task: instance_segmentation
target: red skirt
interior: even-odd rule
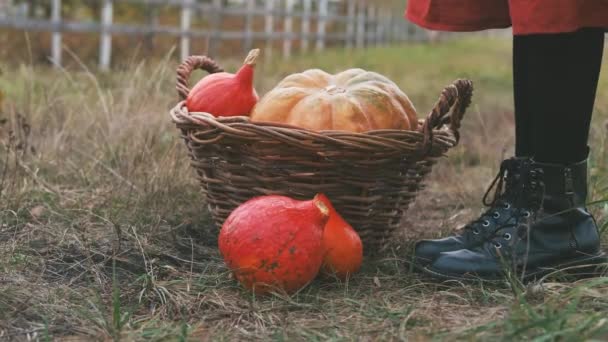
[[[443,31],[476,31],[494,28],[504,28],[512,26],[514,34],[526,34],[572,32],[584,27],[591,27],[608,28],[608,0],[409,0],[406,12],[406,18],[414,23],[427,29]]]

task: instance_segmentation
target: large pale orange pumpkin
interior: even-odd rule
[[[352,69],[333,75],[318,69],[312,69],[301,73],[291,75],[282,80],[277,86],[263,97],[253,110],[250,120],[257,122],[283,123],[313,130],[336,130],[354,132],[363,132],[380,129],[392,129],[413,130],[417,128],[417,112],[409,99],[395,83],[380,74],[359,69]]]

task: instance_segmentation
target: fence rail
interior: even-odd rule
[[[206,3],[195,2],[195,0],[98,0],[101,7],[99,21],[89,22],[64,20],[61,15],[62,0],[51,0],[50,18],[32,18],[8,15],[0,10],[0,27],[22,30],[52,32],[50,57],[55,65],[60,66],[62,53],[62,32],[100,33],[99,56],[99,66],[101,70],[108,70],[111,64],[112,46],[112,35],[167,35],[180,37],[180,55],[183,60],[190,54],[191,39],[206,39],[208,55],[215,55],[217,48],[223,41],[240,40],[244,50],[250,50],[254,40],[264,40],[270,53],[273,42],[282,41],[282,53],[286,58],[291,55],[295,41],[300,41],[300,51],[304,52],[313,47],[318,51],[323,50],[329,42],[349,48],[361,48],[404,41],[418,41],[427,39],[427,32],[414,26],[401,19],[401,13],[391,13],[388,9],[374,6],[371,1],[357,0],[336,1],[322,0],[267,0],[263,1],[247,0],[240,4],[229,6],[222,0],[210,0]],[[180,26],[161,26],[156,24],[157,18],[149,25],[113,23],[114,5],[119,3],[142,4],[148,6],[172,6],[180,9]],[[242,18],[242,29],[237,31],[227,31],[222,29],[222,20],[227,16],[234,16]],[[209,28],[201,29],[192,27],[192,17],[199,12],[209,19]],[[261,17],[264,21],[263,30],[255,31],[253,23],[255,17]],[[327,30],[332,24],[338,27],[332,30]],[[294,19],[299,20],[299,25],[295,25]]]

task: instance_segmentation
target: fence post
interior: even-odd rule
[[[265,0],[265,8],[266,12],[265,19],[265,23],[266,45],[266,55],[269,57],[264,59],[268,61],[272,54],[273,36],[272,38],[274,26],[274,12],[275,0]]]
[[[303,9],[301,27],[301,36],[300,40],[301,44],[301,51],[305,53],[308,49],[309,45],[310,21],[312,4],[311,0],[303,0]]]
[[[375,45],[375,25],[376,21],[375,6],[371,5],[369,5],[367,9],[368,15],[368,17],[366,21],[366,35],[365,39],[367,43],[366,45],[373,46]]]
[[[391,28],[393,17],[390,10],[387,10],[385,20],[386,20],[385,25],[384,31],[385,41],[387,45],[390,44],[391,40]]]
[[[396,30],[396,23],[400,21],[398,20],[396,20],[394,15],[391,15],[390,28],[390,40],[391,44],[395,42],[397,37]]]
[[[253,12],[255,9],[256,1],[254,0],[247,1],[247,11],[245,19],[245,25],[244,46],[245,54],[252,49],[253,39],[253,33],[252,29],[253,21]]]
[[[392,21],[393,17],[390,10],[387,10],[385,15],[384,34],[384,38],[385,44],[389,45],[391,42],[391,37],[392,31],[391,33],[392,27]]]
[[[394,33],[396,43],[401,41],[401,34],[403,25],[401,21],[397,20],[395,21],[394,22]]]
[[[406,24],[405,26],[407,27],[407,33],[408,41],[414,41],[415,43],[417,36],[417,27],[413,25]]]
[[[408,22],[404,22],[403,24],[405,35],[407,41],[416,41],[417,29],[417,28],[415,25],[411,24]]]
[[[395,19],[391,13],[390,10],[387,14],[386,32],[387,42],[389,44],[391,44],[393,41],[393,22]]]
[[[347,16],[346,39],[346,47],[349,49],[353,47],[355,38],[355,31],[356,17],[355,12],[356,6],[356,2],[352,0],[347,1]]]
[[[193,1],[191,0],[182,0],[181,20],[180,45],[180,51],[181,61],[184,61],[190,54],[190,37],[189,32],[191,24],[192,9]]]
[[[383,43],[384,22],[385,22],[385,11],[379,8],[377,12],[376,13],[376,27],[375,36],[376,45],[382,45]]]
[[[153,5],[146,7],[145,12],[146,19],[146,23],[155,30],[158,26],[158,7]],[[144,45],[146,49],[146,53],[151,53],[154,49],[154,38],[155,32],[151,32],[144,35]]]
[[[266,55],[269,58],[264,58],[264,60],[269,60],[272,55],[272,46],[274,41],[273,37],[274,29],[274,10],[275,0],[265,0],[266,6],[266,15],[264,18],[264,31],[266,34]]]
[[[363,48],[365,43],[365,23],[366,19],[365,6],[363,2],[364,1],[358,1],[357,11],[357,28],[356,47],[359,48]]]
[[[294,2],[294,0],[285,0],[285,10],[284,27],[283,31],[285,35],[283,42],[283,54],[284,58],[288,58],[291,56],[292,38],[292,26],[293,20],[292,13]]]
[[[211,12],[211,36],[208,43],[208,50],[207,54],[210,56],[216,56],[219,44],[220,46],[221,38],[222,19],[223,11],[222,12],[223,4],[223,0],[213,0],[212,5],[213,10]]]
[[[324,49],[325,45],[326,24],[328,16],[328,0],[320,0],[318,10],[317,28],[317,32],[316,51],[320,51]]]
[[[428,30],[421,28],[416,28],[418,29],[414,32],[417,32],[416,39],[414,39],[418,42],[423,42],[429,40]]]
[[[55,26],[53,30],[52,36],[51,49],[51,56],[52,62],[55,67],[60,67],[62,60],[62,38],[61,29],[57,26]],[[52,7],[51,20],[54,25],[60,25],[61,23],[61,0],[52,0]]]
[[[100,70],[105,71],[109,70],[111,62],[112,38],[111,34],[110,29],[112,25],[113,17],[113,5],[112,0],[104,0],[102,5],[101,16],[101,26],[100,49],[100,53],[99,66]]]

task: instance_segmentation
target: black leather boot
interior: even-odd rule
[[[600,250],[600,238],[595,220],[585,208],[587,193],[587,160],[578,163],[565,166],[533,162],[521,175],[520,198],[514,202],[517,210],[515,223],[506,224],[499,228],[491,239],[479,246],[462,250],[442,253],[433,263],[423,270],[431,276],[445,279],[498,281],[504,279],[507,272],[526,282],[552,273],[565,275],[570,274],[581,276],[598,274],[606,271],[597,265],[607,263],[606,255]]]
[[[526,158],[516,158],[514,157],[503,161],[496,177],[486,192],[483,199],[483,204],[489,207],[479,218],[467,224],[459,234],[444,238],[432,240],[421,240],[416,245],[414,255],[415,263],[417,267],[422,267],[432,262],[443,252],[471,248],[481,244],[489,238],[499,226],[505,224],[512,219],[514,209],[513,205],[520,176],[519,173],[522,163],[531,161]],[[496,188],[493,199],[489,204],[487,201],[488,196],[494,186]]]

